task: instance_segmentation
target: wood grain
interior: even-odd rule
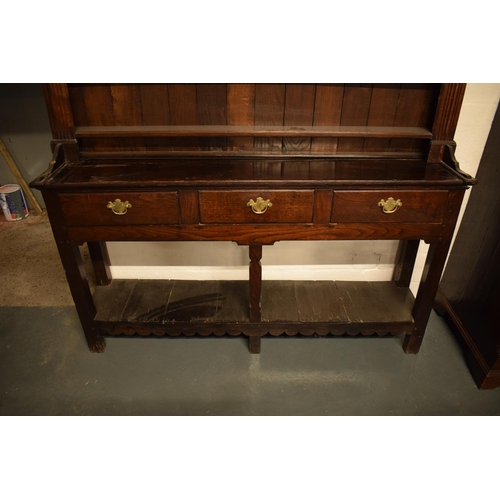
[[[102,193],[61,195],[60,200],[63,208],[66,225],[71,226],[115,225],[160,224],[174,224],[179,222],[179,206],[176,192],[136,192],[131,193],[117,191]],[[124,202],[128,201],[131,206],[124,215],[117,215],[107,206],[109,202],[114,202],[117,198]]]
[[[369,190],[364,192],[354,191],[335,191],[332,214],[332,222],[379,222],[383,223],[402,222],[425,222],[438,223],[443,219],[449,192],[444,190],[440,191],[405,190],[395,191],[374,191]],[[378,204],[383,200],[387,201],[392,196],[395,200],[400,199],[402,206],[392,213],[384,213],[382,209]]]
[[[344,92],[344,96],[341,119],[341,125],[346,126],[366,126],[368,121],[372,91],[372,84],[346,84]],[[364,139],[354,138],[339,139],[338,150],[340,152],[351,151],[349,152],[363,151],[364,145]]]
[[[284,123],[285,94],[285,84],[262,84],[256,86],[255,105],[255,126],[266,125],[277,126],[282,127]],[[281,138],[270,138],[264,137],[262,138],[255,138],[254,142],[254,146],[257,150],[266,151],[282,151],[282,142]]]
[[[316,89],[313,125],[315,126],[336,127],[340,126],[341,121],[342,105],[344,93],[344,84],[317,84]],[[338,142],[337,138],[315,138],[311,144],[311,151],[320,152],[329,152],[333,153],[337,152]]]
[[[65,153],[53,171],[39,177],[32,185],[42,188],[59,251],[90,351],[101,352],[104,348],[103,334],[150,335],[248,335],[250,352],[260,352],[262,335],[368,335],[405,334],[404,349],[415,354],[420,347],[466,187],[476,182],[459,173],[449,153],[450,166],[436,163],[448,143],[436,137],[448,137],[456,125],[462,87],[451,84],[347,84],[343,85],[291,84],[209,84],[150,85],[124,84],[80,84],[47,86],[48,108],[55,139],[73,140],[58,148]],[[230,241],[249,246],[249,282],[133,282],[116,280],[91,294],[77,245],[89,242],[99,283],[110,281],[102,248],[105,241]],[[262,247],[283,240],[402,240],[393,283],[270,282],[262,281]],[[418,244],[421,239],[431,244],[416,300],[407,289]],[[391,196],[402,201],[402,206],[393,214],[383,214],[378,202]],[[132,204],[126,215],[114,215],[106,206],[117,197]],[[247,202],[260,196],[273,204],[264,213],[254,214]]]
[[[227,124],[230,126],[253,126],[255,121],[255,84],[227,84]],[[252,137],[232,137],[226,141],[228,149],[238,151],[252,150],[254,141]]]
[[[62,140],[74,138],[74,130],[75,126],[68,88],[67,84],[45,84],[43,87],[44,94],[47,105],[50,124],[53,138]]]
[[[196,89],[197,124],[201,125],[227,125],[227,84],[197,84]],[[222,150],[227,147],[227,142],[225,137],[219,137],[211,139],[200,138],[198,142],[202,149]]]
[[[373,84],[372,95],[367,123],[368,127],[390,127],[394,126],[401,84]],[[390,138],[384,140],[366,139],[364,145],[364,151],[390,151]]]
[[[249,313],[249,318],[251,322],[261,322],[261,301],[262,279],[262,268],[260,262],[262,258],[262,245],[249,245],[249,256],[250,260],[249,267],[249,290],[250,294]]]
[[[371,240],[422,239],[427,242],[437,241],[441,234],[441,225],[429,223],[399,223],[395,222],[390,224],[374,223],[328,224],[263,224],[259,225],[251,224],[240,224],[189,225],[181,227],[174,225],[168,225],[132,226],[128,225],[102,226],[84,226],[68,227],[68,237],[70,241],[78,243],[91,240],[113,241],[232,241],[242,245],[261,244],[273,244],[278,241],[303,240]]]
[[[284,126],[313,126],[314,106],[316,86],[312,84],[287,84],[285,91],[285,103]],[[283,149],[290,151],[310,151],[311,147],[311,139],[303,137],[285,137],[283,141]]]

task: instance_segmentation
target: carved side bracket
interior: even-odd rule
[[[431,141],[427,161],[429,163],[439,163],[451,171],[467,185],[473,185],[477,183],[477,180],[465,172],[460,169],[459,164],[455,156],[456,145],[456,141]]]
[[[56,170],[67,161],[74,162],[79,161],[79,154],[78,145],[76,140],[70,140],[66,141],[51,141],[52,157],[48,169],[30,183],[30,187],[38,188],[43,185]]]

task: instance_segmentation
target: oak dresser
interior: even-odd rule
[[[251,353],[259,353],[263,335],[402,335],[406,353],[419,352],[465,191],[475,180],[460,170],[454,154],[453,138],[465,89],[461,84],[49,84],[44,86],[53,136],[53,159],[48,170],[30,184],[42,190],[53,232],[90,351],[103,352],[107,335],[246,335]],[[112,280],[105,241],[230,241],[249,247],[249,281]],[[379,240],[400,240],[392,282],[299,281],[262,281],[261,257],[266,246],[282,240]],[[431,245],[416,298],[409,286],[420,239]],[[88,245],[98,286],[92,294],[79,251],[82,244]]]

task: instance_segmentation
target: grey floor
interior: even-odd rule
[[[4,283],[0,295],[0,415],[500,415],[500,390],[478,391],[465,363],[459,346],[444,319],[432,314],[421,351],[418,355],[404,355],[400,338],[312,338],[264,337],[261,355],[249,355],[246,340],[239,338],[110,338],[105,354],[89,354],[56,252],[46,217],[30,216],[27,220],[14,223],[0,223],[0,258]]]

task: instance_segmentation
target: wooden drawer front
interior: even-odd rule
[[[387,191],[338,191],[334,192],[332,216],[332,222],[344,223],[359,222],[432,222],[438,223],[442,221],[448,195],[448,191],[409,191],[389,190]],[[379,204],[383,199],[386,203],[389,198],[400,200],[401,204],[393,213],[384,213],[383,209]]]
[[[65,220],[68,226],[113,225],[148,225],[175,224],[179,223],[179,209],[177,192],[114,192],[112,193],[61,195],[60,198]],[[108,202],[114,202],[118,199],[131,205],[123,215],[116,215],[108,206]]]
[[[278,223],[283,222],[312,223],[314,191],[310,190],[292,191],[281,190],[273,191],[264,191],[255,190],[251,191],[199,191],[200,221],[204,223]],[[258,214],[253,212],[252,207],[247,205],[250,200],[257,201],[258,197],[270,201],[272,205],[266,209],[264,213]]]

